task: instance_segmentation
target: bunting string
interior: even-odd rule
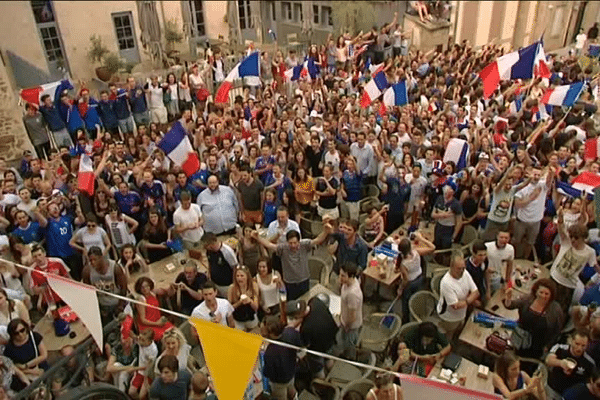
[[[191,322],[192,317],[178,312],[154,306],[138,300],[102,290],[90,285],[50,273],[45,271],[37,270],[31,267],[9,261],[3,260],[1,262],[11,263],[15,266],[33,272],[39,273],[45,276],[50,276],[54,278],[62,280],[70,284],[84,288],[93,290],[101,294],[109,296],[131,303],[158,310],[162,312]],[[379,372],[391,374],[399,378],[404,375],[379,367],[366,364],[338,357],[325,353],[320,352],[297,346],[287,343],[267,338],[261,336],[262,341],[267,343],[281,346],[301,352],[328,359],[349,364],[359,368],[368,369]],[[250,335],[252,333],[243,332]]]

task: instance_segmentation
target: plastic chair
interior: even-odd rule
[[[323,284],[325,280],[324,278],[327,270],[325,262],[320,259],[313,257],[309,257],[308,262],[308,266],[310,274],[310,285],[311,287],[319,283]]]
[[[406,324],[402,325],[402,326],[399,331],[397,336],[400,341],[404,341],[404,337],[406,334],[408,332],[419,325],[420,323],[415,321],[414,322],[410,322]]]
[[[362,195],[363,198],[368,197],[373,197],[378,198],[380,194],[380,190],[378,186],[374,185],[364,185],[362,189]]]
[[[522,369],[524,364],[532,364],[536,366],[535,372],[539,371],[543,386],[545,387],[547,383],[548,379],[548,370],[545,364],[540,360],[532,358],[522,358],[521,356],[520,360],[522,367],[521,366]]]
[[[411,316],[415,321],[419,322],[428,321],[435,322],[436,307],[438,299],[433,292],[422,290],[413,294],[409,300],[409,308]]]
[[[363,319],[363,324],[358,342],[359,347],[376,353],[380,359],[384,358],[391,342],[393,338],[397,336],[402,324],[401,319],[398,315],[391,313],[375,313],[367,316]]]
[[[372,389],[375,385],[373,381],[366,379],[360,379],[349,383],[343,387],[340,396],[342,400],[348,392],[355,391],[361,394],[365,399],[370,389]]]
[[[359,368],[345,362],[336,361],[327,376],[326,380],[330,383],[339,387],[342,388],[351,382],[361,379],[366,379],[372,371],[376,363],[376,356],[373,352],[358,349],[357,352],[357,361],[370,366],[366,368]]]
[[[433,276],[431,280],[430,285],[431,290],[435,296],[439,299],[440,295],[440,288],[441,280],[445,274],[447,272],[442,272],[444,273],[439,273]]]
[[[310,219],[306,218],[304,216],[300,218],[300,222],[299,225],[302,237],[303,238],[313,238],[313,235],[311,230],[312,228],[312,222]]]
[[[479,235],[476,229],[471,225],[467,225],[463,226],[463,231],[462,236],[460,242],[462,246],[468,245],[470,249],[470,247],[473,242],[479,238]]]

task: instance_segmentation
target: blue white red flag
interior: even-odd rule
[[[215,98],[215,103],[224,103],[228,101],[229,97],[229,92],[233,84],[233,80],[248,77],[255,77],[260,79],[260,73],[259,52],[254,52],[245,58],[232,69],[218,89]]]
[[[159,148],[177,165],[181,167],[188,177],[199,171],[200,166],[198,155],[194,150],[186,133],[185,130],[180,121],[176,121],[170,131],[168,131],[158,145]]]

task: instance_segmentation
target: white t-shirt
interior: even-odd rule
[[[234,309],[228,300],[220,298],[216,298],[217,304],[217,310],[215,311],[215,315],[220,314],[222,317],[220,323],[225,326],[228,326],[227,321],[227,317],[233,313]],[[211,321],[213,317],[210,316],[210,311],[206,304],[206,302],[202,302],[201,304],[195,307],[191,314],[191,317]]]
[[[587,245],[582,250],[578,250],[573,247],[568,237],[563,240],[558,254],[551,268],[550,275],[555,281],[563,286],[574,289],[577,287],[579,280],[579,274],[586,265],[596,266],[596,258],[594,249]]]
[[[155,342],[151,342],[151,344],[145,347],[139,346],[138,366],[142,367],[146,367],[152,366],[156,359],[158,355],[158,350]],[[142,370],[138,372],[145,377],[146,373],[146,370]]]
[[[152,85],[149,85],[149,108],[164,108],[163,97],[163,91],[162,86],[158,85],[157,87],[153,87]]]
[[[438,313],[441,319],[448,322],[457,322],[465,319],[467,310],[467,307],[455,310],[451,306],[461,301],[466,300],[469,294],[477,289],[477,287],[469,273],[465,271],[460,279],[456,279],[451,276],[449,271],[445,274],[440,283],[440,299],[437,306]]]
[[[545,201],[547,194],[547,188],[545,178],[540,178],[539,182],[536,184],[531,183],[516,193],[515,198],[522,199],[529,196],[539,185],[542,189],[538,197],[523,207],[518,207],[516,213],[517,219],[523,222],[538,222],[542,220],[545,208]]]
[[[201,210],[198,204],[192,203],[189,209],[185,210],[181,207],[177,208],[173,215],[173,221],[176,226],[181,224],[186,225],[198,222],[202,216]],[[195,243],[200,241],[204,233],[202,226],[198,228],[184,231],[180,235],[182,239],[191,242]]]
[[[583,49],[585,43],[587,39],[587,35],[585,33],[581,33],[576,36],[576,48],[579,49]]]
[[[497,246],[496,241],[486,243],[488,264],[492,274],[491,281],[499,281],[503,275],[504,271],[503,267],[503,263],[515,258],[514,248],[511,244],[507,244],[504,248],[500,249]]]

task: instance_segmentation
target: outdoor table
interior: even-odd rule
[[[69,323],[70,329],[70,333],[62,337],[56,336],[53,322],[53,318],[51,314],[46,314],[41,319],[34,327],[34,331],[40,334],[49,353],[49,363],[53,362],[61,357],[60,351],[66,346],[77,346],[90,336],[90,333],[80,319],[73,322]]]
[[[493,317],[493,315],[475,308],[469,317],[459,337],[460,341],[470,346],[494,357],[499,355],[490,351],[486,348],[486,338],[496,330],[501,336],[508,338],[512,335],[512,330],[502,327],[493,327],[489,328],[480,324],[474,322],[473,318],[476,313],[482,313],[491,317]]]
[[[466,379],[464,387],[468,389],[474,390],[487,393],[494,393],[494,389],[491,376],[491,372],[489,373],[487,378],[482,378],[477,375],[479,365],[463,357],[457,370],[455,371],[458,375],[458,377],[465,376]],[[439,377],[442,369],[443,359],[442,361],[437,362],[427,377],[442,380],[444,380]]]
[[[537,280],[550,277],[550,273],[548,269],[542,267],[531,261],[522,259],[513,260],[513,273],[511,278],[513,289],[524,294],[529,294],[533,285]],[[502,276],[505,276],[506,272],[505,264],[503,262],[502,267]],[[520,287],[516,282],[517,278],[521,283]],[[533,274],[537,275],[534,279]],[[537,267],[538,271],[534,271]]]
[[[491,298],[489,302],[486,304],[485,309],[486,312],[508,319],[515,320],[519,320],[519,313],[517,309],[510,310],[505,307],[503,301],[505,297],[504,290],[502,289],[498,289]]]

